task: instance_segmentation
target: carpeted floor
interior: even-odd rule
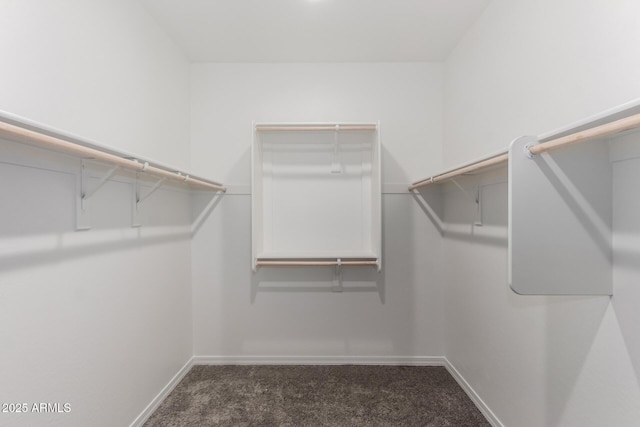
[[[444,367],[354,366],[195,366],[165,400],[144,425],[169,427],[186,426],[465,426],[490,426],[487,421]]]

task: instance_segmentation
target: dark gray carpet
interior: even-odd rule
[[[188,426],[464,426],[490,426],[483,416],[444,367],[350,366],[195,366],[164,401],[144,425],[169,427]]]

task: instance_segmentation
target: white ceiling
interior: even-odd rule
[[[139,0],[193,62],[281,62],[438,61],[444,59],[464,33],[484,10],[490,0]]]

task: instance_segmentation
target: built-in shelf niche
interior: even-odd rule
[[[346,261],[361,261],[381,267],[381,181],[379,124],[357,124],[255,124],[252,150],[252,260],[254,271],[261,262],[279,260],[292,261],[292,265],[300,265],[299,261],[335,261],[337,266]]]

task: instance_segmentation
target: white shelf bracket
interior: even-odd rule
[[[136,178],[136,194],[136,206],[139,208],[144,202],[147,198],[148,198],[155,192],[159,189],[166,179],[167,178],[163,177],[158,180],[146,194],[142,196],[140,196],[140,190],[138,185],[138,181]]]
[[[332,291],[335,292],[343,292],[342,275],[342,263],[341,258],[338,258],[337,261],[335,268],[333,282]]]
[[[478,185],[476,191],[476,196],[475,200],[476,206],[476,215],[474,223],[475,226],[483,226],[482,204],[482,199],[481,195],[482,193],[481,188],[482,190],[481,186]]]
[[[133,212],[132,213],[132,227],[140,227],[141,225],[139,218],[139,212],[140,208],[146,199],[147,199],[155,192],[159,189],[166,179],[166,177],[159,178],[147,193],[141,196],[141,189],[139,183],[138,174],[136,174],[136,178],[132,192],[133,196],[132,205]]]
[[[450,178],[451,182],[467,196],[474,201],[476,205],[476,209],[474,223],[475,226],[483,226],[482,217],[482,208],[481,191],[481,187],[479,184],[476,188],[476,194],[474,195],[468,191],[455,180],[456,179]]]
[[[114,166],[105,173],[97,184],[93,188],[89,190],[88,188],[91,177],[86,167],[84,159],[82,165],[82,192],[81,197],[84,210],[85,208],[85,204],[95,193],[101,189],[104,185],[113,175],[119,168],[118,164]]]
[[[84,174],[88,173],[85,170],[84,164],[82,164],[80,173],[76,174],[76,231],[85,231],[91,228],[90,202],[83,200],[83,183],[90,178]]]
[[[90,188],[90,183],[92,178],[86,161],[83,158],[81,166],[81,171],[76,180],[77,193],[76,202],[76,231],[89,230],[91,227],[91,205],[90,201],[91,197],[97,193],[115,173],[119,169],[118,165],[112,167],[104,174],[96,185]]]

